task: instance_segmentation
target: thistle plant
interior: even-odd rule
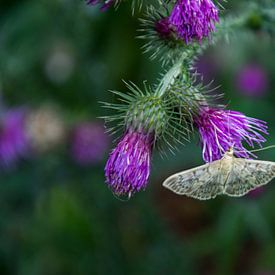
[[[273,4],[268,1],[260,5],[253,3],[237,16],[229,15],[221,17],[223,7],[220,2],[208,0],[179,0],[175,1],[160,2],[158,6],[147,6],[144,17],[140,19],[141,25],[139,38],[145,40],[143,51],[150,54],[151,59],[159,58],[164,66],[159,82],[151,85],[145,83],[142,89],[132,83],[126,83],[129,93],[113,91],[119,98],[119,103],[104,103],[105,107],[112,109],[115,113],[111,116],[105,117],[107,122],[113,124],[110,128],[111,132],[116,133],[120,132],[121,137],[110,155],[105,168],[105,172],[107,184],[116,195],[126,195],[130,196],[146,187],[149,180],[152,152],[159,147],[161,152],[169,150],[173,152],[177,145],[191,141],[194,130],[199,133],[202,149],[202,155],[205,162],[210,162],[220,159],[229,148],[234,148],[236,156],[243,158],[251,158],[256,157],[243,145],[247,143],[248,147],[261,146],[266,140],[264,136],[268,134],[266,121],[248,117],[241,112],[228,110],[223,104],[217,103],[221,101],[222,96],[199,82],[194,64],[197,59],[209,46],[213,46],[220,40],[224,39],[229,40],[231,34],[244,31],[254,31],[250,26],[251,18],[257,13],[261,19],[261,29],[269,32],[271,23],[274,27],[275,18],[269,14]],[[88,1],[93,4],[100,1]]]
[[[173,99],[168,97],[160,92],[155,92],[144,84],[144,91],[132,84],[126,84],[132,93],[126,94],[118,92],[113,92],[120,96],[122,104],[112,104],[104,103],[105,107],[117,110],[118,114],[105,118],[109,122],[116,122],[116,124],[121,126],[124,132],[117,146],[111,153],[105,168],[105,173],[108,185],[115,194],[120,195],[126,195],[130,196],[136,192],[145,188],[148,182],[150,171],[152,151],[157,143],[161,149],[161,144],[160,140],[166,141],[171,148],[170,140],[181,142],[180,137],[188,138],[189,131],[187,119],[182,116],[174,110]],[[115,126],[114,131],[120,130]],[[176,114],[180,119],[175,118]]]

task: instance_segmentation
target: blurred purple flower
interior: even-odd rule
[[[2,115],[0,133],[0,163],[2,167],[8,168],[12,167],[20,157],[25,157],[28,153],[30,148],[28,139],[25,130],[25,117],[26,113],[25,109],[19,108],[9,110]]]
[[[205,56],[201,56],[196,62],[194,66],[196,68],[196,72],[199,73],[200,77],[199,76],[200,81],[202,81],[207,85],[211,82],[213,82],[213,80],[218,73],[219,69],[219,67],[216,61],[216,56],[212,55],[207,55]]]
[[[195,39],[201,42],[204,37],[209,37],[210,33],[215,30],[215,23],[219,21],[218,14],[218,9],[211,0],[178,0],[175,5],[173,9],[169,18],[170,24],[174,26],[176,32],[178,37],[184,40],[187,44]]]
[[[101,4],[100,10],[104,12],[105,11],[108,9],[114,4],[115,0],[104,0],[106,1],[102,0],[86,0],[87,4],[92,5],[93,5]]]
[[[268,86],[268,80],[267,75],[264,69],[261,67],[257,65],[249,65],[245,67],[240,71],[239,72],[237,76],[236,83],[237,88],[244,94],[248,96],[259,96],[263,95],[266,91]]]
[[[118,195],[128,195],[129,197],[133,194],[143,189],[147,186],[148,180],[150,173],[150,168],[151,158],[153,143],[153,138],[152,134],[147,134],[131,131],[127,131],[120,141],[115,149],[111,153],[106,165],[105,170],[105,174],[107,181],[107,183],[114,193]]]
[[[154,25],[155,30],[158,34],[161,39],[167,39],[171,36],[172,32],[168,17],[164,17],[166,18],[162,18],[155,22],[155,27]]]
[[[81,165],[85,165],[94,164],[101,162],[108,148],[109,143],[109,139],[105,131],[104,126],[98,123],[92,122],[87,122],[79,125],[75,128],[73,133],[72,140],[72,154],[75,161]]]
[[[256,119],[248,117],[241,113],[234,111],[213,108],[207,107],[203,107],[200,111],[199,115],[195,118],[195,124],[199,131],[203,152],[203,158],[205,162],[211,162],[219,159],[222,157],[226,150],[233,146],[235,150],[235,154],[237,157],[248,158],[255,156],[243,146],[243,142],[246,142],[249,146],[254,147],[255,142],[259,146],[267,140],[258,132],[260,132],[268,135],[266,122]]]
[[[253,190],[248,193],[248,197],[252,199],[255,199],[262,195],[264,193],[264,189],[263,187],[259,187]]]

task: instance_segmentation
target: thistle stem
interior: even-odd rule
[[[156,94],[158,97],[162,97],[171,87],[175,82],[176,78],[180,76],[183,72],[183,61],[186,57],[186,54],[183,54],[181,58],[169,69],[161,80],[156,90]]]

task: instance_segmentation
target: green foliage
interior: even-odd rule
[[[98,165],[87,167],[79,167],[72,161],[69,147],[47,155],[31,157],[10,171],[1,171],[0,200],[0,273],[6,275],[33,275],[142,274],[250,274],[275,273],[275,248],[274,235],[275,229],[274,182],[267,186],[257,198],[248,197],[237,200],[222,198],[206,203],[176,196],[161,188],[161,183],[169,174],[201,164],[201,149],[194,142],[180,149],[180,153],[168,159],[154,155],[153,175],[147,190],[127,203],[117,200],[104,184],[103,170],[106,158]],[[0,15],[0,79],[2,95],[7,105],[32,105],[36,107],[47,101],[60,105],[69,126],[81,120],[93,120],[108,113],[100,108],[98,101],[117,103],[115,110],[123,121],[126,109],[117,97],[128,100],[122,92],[118,97],[107,91],[111,89],[124,92],[125,86],[121,79],[129,79],[141,87],[145,78],[154,85],[146,85],[161,94],[168,89],[174,95],[173,100],[192,89],[193,96],[198,93],[211,101],[213,84],[209,86],[195,83],[188,69],[181,75],[171,63],[166,63],[164,68],[160,55],[150,63],[148,54],[142,55],[140,41],[134,39],[139,26],[137,14],[132,18],[130,7],[124,2],[120,4],[119,9],[101,13],[94,7],[87,7],[83,1],[40,0],[14,1],[1,1]],[[241,29],[238,35],[228,35],[230,41],[214,37],[215,49],[207,40],[198,61],[206,61],[205,83],[215,79],[214,86],[221,85],[230,107],[267,121],[270,129],[269,144],[275,143],[274,89],[275,83],[274,46],[270,38],[274,30],[274,13],[272,8],[268,8],[259,0],[257,6],[263,7],[266,20],[262,21],[261,9],[255,8],[253,14]],[[246,95],[236,87],[235,79],[242,68],[251,63],[260,65],[266,71],[269,85],[265,93],[257,97]],[[57,71],[49,76],[46,65],[53,53],[61,48],[73,62],[73,68],[66,80],[56,81]],[[238,23],[240,7],[248,10],[248,1],[232,0],[225,4],[225,16],[236,23],[220,21],[233,31],[233,25]],[[163,98],[176,117],[182,116],[167,92]],[[183,63],[186,68],[201,68],[190,59],[186,49]],[[260,152],[259,158],[274,161],[274,150]],[[190,48],[190,55],[197,58],[198,44],[194,49]],[[164,71],[159,82],[155,81],[160,71]],[[181,100],[183,110],[190,104]],[[217,34],[224,36],[219,28]],[[114,122],[113,126],[117,126],[120,122]],[[214,99],[215,104],[221,102]]]

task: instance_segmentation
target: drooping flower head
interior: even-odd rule
[[[74,129],[72,137],[72,155],[74,159],[78,164],[83,165],[95,164],[101,162],[108,147],[109,139],[106,133],[103,125],[96,122],[84,122],[79,125]]]
[[[220,159],[229,148],[234,147],[235,155],[242,158],[248,158],[253,157],[253,154],[244,147],[244,142],[252,148],[255,144],[260,145],[267,140],[261,134],[268,134],[267,130],[267,126],[265,122],[258,119],[247,117],[243,114],[239,112],[221,109],[206,107],[202,107],[198,115],[195,119],[195,124],[199,131],[203,152],[203,159],[207,162],[211,162]]]
[[[268,83],[267,75],[265,71],[261,66],[257,65],[249,65],[245,67],[238,73],[236,81],[236,85],[239,91],[248,96],[261,96],[267,91]]]
[[[156,139],[160,137],[166,129],[167,115],[165,107],[163,105],[163,101],[156,95],[151,94],[151,91],[147,90],[144,94],[135,86],[128,85],[134,95],[118,93],[123,98],[123,102],[128,100],[129,104],[125,105],[115,105],[111,108],[116,108],[120,111],[124,112],[122,123],[124,126],[125,131],[117,145],[110,155],[105,168],[105,174],[108,185],[115,194],[120,195],[128,195],[129,197],[136,192],[143,190],[147,186],[150,173],[151,158],[152,152]]]
[[[25,128],[25,122],[26,110],[22,108],[18,108],[9,110],[2,115],[0,129],[0,166],[7,168],[12,167],[19,159],[19,158],[27,156],[30,149],[28,139],[26,135]]]
[[[218,14],[218,9],[211,0],[177,0],[177,1],[170,15],[169,21],[174,27],[178,37],[184,40],[187,44],[195,39],[201,42],[204,37],[209,37],[210,33],[215,30],[215,23],[219,21]]]
[[[115,0],[86,0],[87,2],[87,4],[92,5],[96,5],[100,4],[101,5],[100,9],[101,11],[105,11],[109,9],[115,2]]]
[[[126,194],[130,196],[134,193],[140,191],[146,187],[149,179],[150,171],[151,158],[153,142],[153,137],[151,134],[147,134],[139,132],[136,132],[129,130],[124,135],[120,141],[115,149],[111,153],[106,165],[105,170],[106,179],[108,184],[113,191],[115,193],[119,195]]]

